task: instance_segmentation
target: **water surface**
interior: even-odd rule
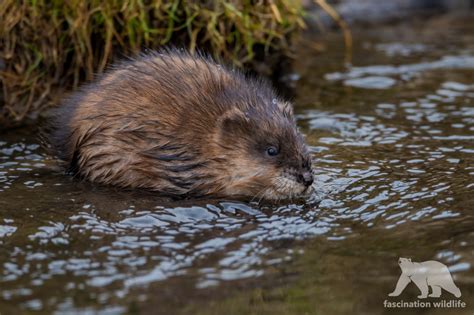
[[[313,153],[316,178],[316,192],[307,203],[291,202],[281,205],[245,203],[228,200],[208,200],[175,202],[144,193],[101,188],[63,175],[54,159],[45,153],[32,130],[15,130],[0,137],[0,313],[113,314],[127,313],[278,314],[381,314],[395,311],[382,307],[399,278],[398,257],[409,257],[415,261],[438,260],[448,266],[467,306],[460,309],[405,309],[398,312],[445,314],[472,314],[474,307],[473,241],[474,143],[474,37],[473,27],[459,21],[449,30],[436,20],[409,28],[396,26],[357,32],[353,68],[342,66],[341,38],[328,36],[326,53],[312,50],[312,37],[302,42],[294,73],[285,76],[286,83],[294,87],[297,118]],[[417,300],[418,290],[411,283],[401,296],[390,300]],[[442,296],[448,300],[455,298],[444,291]]]

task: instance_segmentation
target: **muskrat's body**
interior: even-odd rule
[[[153,53],[114,67],[95,82],[87,85],[67,99],[58,112],[56,131],[52,134],[52,143],[59,155],[67,164],[70,171],[92,182],[130,188],[144,188],[173,196],[253,196],[271,199],[299,196],[307,192],[312,181],[310,156],[294,122],[291,105],[276,98],[271,88],[263,82],[247,78],[240,73],[224,68],[207,58],[195,57],[183,52],[169,51],[161,53]]]

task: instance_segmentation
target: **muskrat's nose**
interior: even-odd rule
[[[308,171],[303,173],[299,175],[298,176],[298,181],[303,184],[307,187],[309,187],[313,182],[314,181],[313,176],[311,172]]]

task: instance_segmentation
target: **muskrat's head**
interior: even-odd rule
[[[229,166],[230,180],[225,189],[227,195],[241,195],[259,199],[270,199],[274,200],[308,196],[312,191],[313,178],[311,158],[302,136],[297,129],[293,116],[292,107],[289,103],[275,99],[271,99],[265,104],[257,104],[253,106],[236,106],[226,112],[220,118],[217,125],[218,131],[218,156],[224,159]]]

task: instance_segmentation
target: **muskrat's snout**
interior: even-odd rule
[[[314,181],[314,179],[311,171],[304,171],[304,172],[299,174],[297,177],[297,181],[302,184],[306,187],[308,187],[312,185]]]
[[[299,173],[296,176],[296,181],[300,184],[302,184],[305,188],[309,188],[314,182],[314,179],[312,165],[312,160],[311,156],[308,152],[306,145],[303,145],[303,161],[301,166],[303,166],[299,169]]]

